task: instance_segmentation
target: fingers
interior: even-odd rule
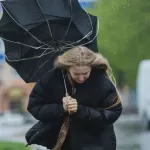
[[[71,99],[68,101],[68,105],[73,104],[77,104],[77,103],[76,99]]]
[[[69,96],[65,97],[64,96],[62,100],[63,102],[63,107],[65,111],[68,111],[68,102],[71,97]]]
[[[74,99],[72,99],[68,101],[68,107],[78,106],[77,105],[77,101]]]
[[[77,103],[72,103],[74,104],[68,104],[68,108],[71,108],[77,106]]]
[[[66,101],[72,98],[69,96],[65,97],[63,97],[63,101]]]
[[[68,106],[69,111],[70,110],[78,108],[77,107],[77,105],[70,105],[72,106]]]
[[[72,112],[76,112],[77,110],[77,108],[72,108],[74,109],[68,109],[68,112],[71,113]]]
[[[77,103],[75,102],[70,103],[72,102],[68,102],[67,106],[68,104],[68,107],[75,105],[77,105]]]
[[[63,103],[67,103],[68,106],[72,105],[76,105],[77,103],[78,102],[74,99],[71,99],[63,98]]]
[[[63,97],[63,100],[62,100],[65,105],[69,103],[67,102],[72,98],[69,96],[67,97]]]
[[[67,96],[68,97],[63,97],[63,101],[62,99],[63,103],[63,104],[67,112],[68,110],[69,114],[72,114],[76,112],[77,110],[77,106],[78,108],[77,104],[77,100],[72,98],[73,97]]]
[[[75,100],[71,101],[68,103],[68,110],[70,113],[71,115],[73,111],[73,113],[77,111],[77,104],[76,100],[74,101]]]

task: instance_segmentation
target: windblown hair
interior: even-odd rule
[[[113,84],[113,80],[116,81],[115,80],[112,74],[112,70],[107,59],[102,56],[103,55],[99,53],[95,53],[86,47],[81,46],[77,46],[67,51],[61,55],[57,57],[57,58],[54,64],[55,68],[59,68],[68,69],[72,66],[87,66],[96,67],[105,71],[106,75],[109,77]],[[121,103],[121,98],[119,93],[117,89],[116,87],[117,93],[116,102],[116,103],[107,108],[104,109],[107,109],[112,108],[116,106]],[[114,82],[115,88],[116,86],[116,82],[115,84]]]
[[[99,53],[95,53],[86,47],[81,46],[77,47],[76,47],[70,50],[69,50],[61,55],[60,57],[59,55],[55,62],[55,67],[58,68],[68,68],[72,66],[84,66],[99,67],[105,70],[105,72],[108,68],[111,72],[111,69],[109,64],[107,60]]]

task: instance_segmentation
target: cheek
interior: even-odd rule
[[[71,77],[74,79],[79,78],[73,74],[71,74]]]
[[[85,79],[88,79],[89,77],[90,76],[85,76]]]
[[[90,73],[86,75],[85,78],[89,78],[90,74]]]
[[[73,80],[74,79],[78,78],[76,76],[72,76]]]

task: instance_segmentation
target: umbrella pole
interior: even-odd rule
[[[66,82],[63,70],[62,71],[62,72],[64,83],[66,94],[65,94],[67,98],[68,96],[68,101],[69,99],[68,95],[69,97],[69,94],[67,88]],[[70,111],[69,112],[70,114]]]
[[[66,93],[66,97],[70,95],[69,94],[67,88],[66,82],[63,70],[62,71],[62,72],[64,83]]]

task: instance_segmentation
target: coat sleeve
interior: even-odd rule
[[[73,115],[74,119],[77,119],[84,122],[88,125],[92,125],[92,127],[106,127],[112,124],[118,119],[121,114],[122,110],[122,106],[121,102],[116,105],[117,106],[111,107],[113,108],[106,108],[108,107],[111,106],[116,103],[118,97],[116,89],[110,80],[106,77],[105,78],[105,85],[107,86],[107,90],[105,87],[105,94],[104,98],[100,100],[100,104],[96,107],[98,108],[93,108],[88,106],[84,106],[79,104],[77,112]],[[103,107],[104,109],[101,108]]]
[[[50,100],[50,96],[46,96],[51,94],[47,92],[51,92],[53,83],[54,82],[49,79],[49,74],[42,78],[42,79],[37,82],[31,93],[29,97],[29,102],[27,108],[27,109],[32,115],[35,119],[42,121],[49,121],[61,119],[65,114],[65,112],[63,108],[63,104],[50,103],[51,99]],[[48,103],[46,102],[49,101]]]

